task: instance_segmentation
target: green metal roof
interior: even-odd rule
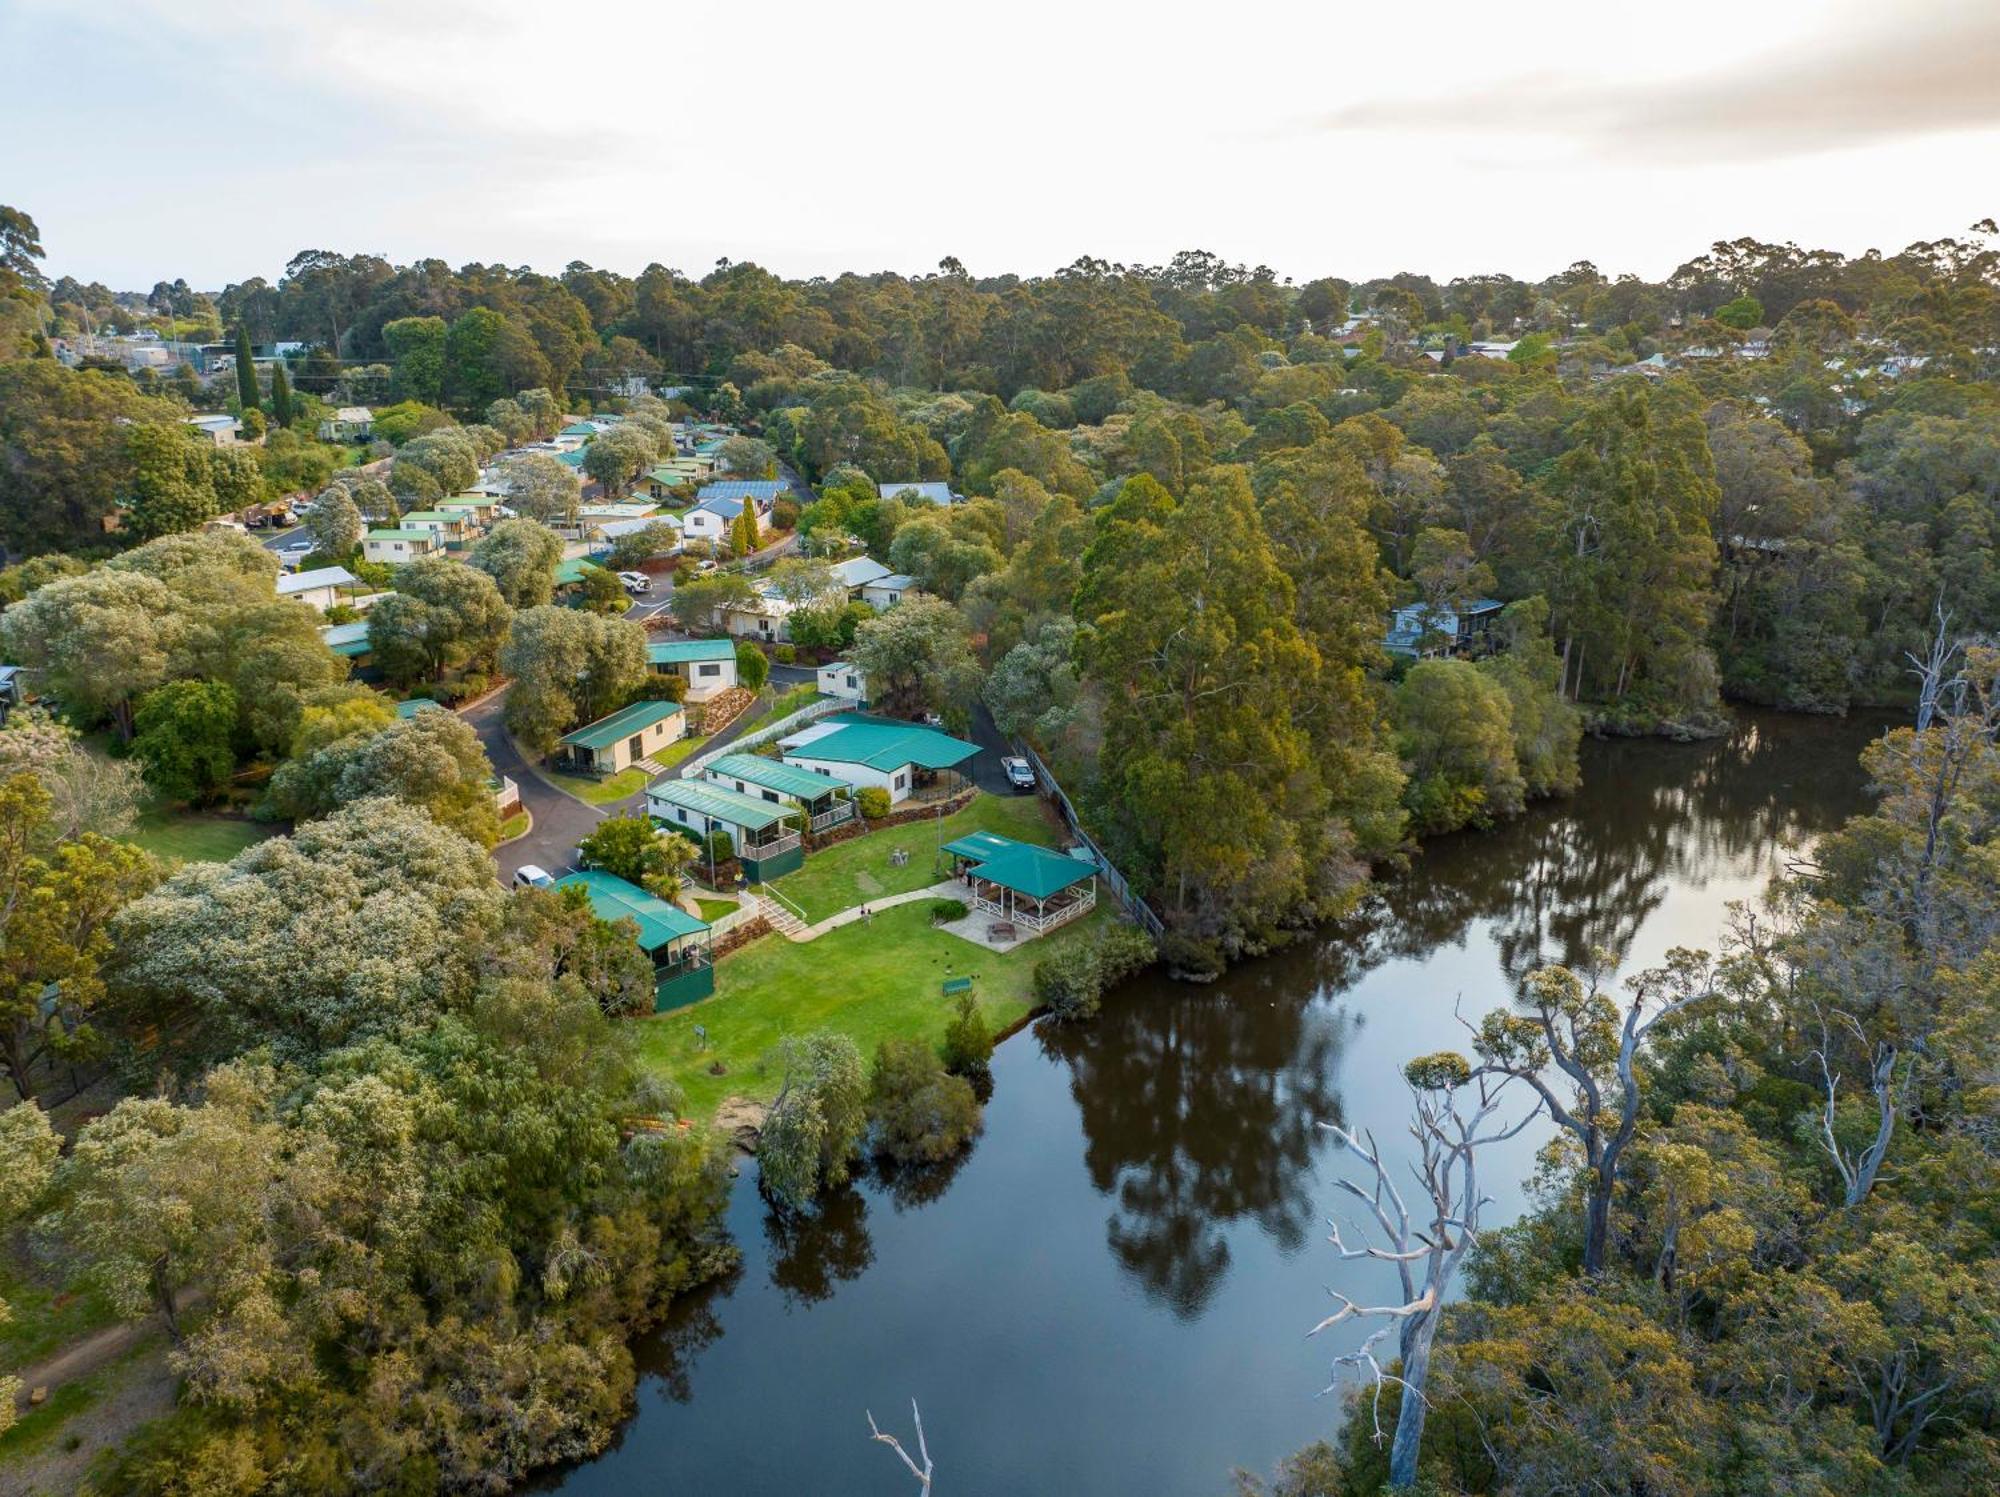
[[[439,510],[405,512],[401,520],[406,524],[413,521],[440,524],[463,523],[463,516]]]
[[[638,946],[649,953],[671,941],[709,931],[709,925],[623,879],[608,873],[594,870],[568,874],[556,881],[556,888],[580,887],[586,890],[595,916],[610,923],[622,919],[632,919],[639,927]]]
[[[376,540],[410,540],[431,541],[435,540],[434,534],[426,529],[381,528],[368,531],[365,539]]]
[[[683,711],[680,705],[669,701],[641,701],[564,736],[559,742],[564,745],[603,749]]]
[[[987,831],[975,831],[942,845],[941,851],[974,861],[981,861],[1011,846],[1017,845],[1014,840],[999,834]]]
[[[586,559],[579,557],[565,560],[556,567],[553,578],[555,585],[560,586],[581,583],[590,572],[604,570]]]
[[[364,620],[359,622],[327,626],[321,632],[323,641],[333,653],[348,658],[356,658],[368,654],[371,649],[368,623]]]
[[[696,662],[735,660],[735,645],[731,639],[705,640],[648,642],[647,649],[649,663],[656,665],[681,664]]]
[[[735,779],[780,793],[811,800],[826,796],[841,788],[852,788],[848,781],[805,770],[778,760],[747,753],[724,755],[705,766],[705,773]]]
[[[432,699],[424,698],[415,698],[396,703],[395,708],[397,717],[407,719],[425,712],[445,710],[440,703]]]
[[[972,870],[978,876],[1028,898],[1044,900],[1074,885],[1089,881],[1094,875],[1094,866],[1051,850],[1003,838],[996,839],[1008,845],[993,852]]]
[[[776,805],[709,782],[669,779],[653,785],[647,792],[649,801],[662,801],[700,814],[711,819],[754,830],[761,830],[799,812],[789,805]]]
[[[841,763],[858,763],[877,770],[891,770],[909,763],[928,770],[952,768],[976,755],[979,747],[922,725],[859,714],[842,714],[829,720],[837,725],[833,731],[786,750],[787,756]]]

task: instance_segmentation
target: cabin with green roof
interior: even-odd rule
[[[795,870],[803,863],[803,813],[793,804],[766,800],[705,779],[665,779],[647,788],[647,813],[658,825],[683,834],[704,847],[713,831],[727,832],[749,881],[764,882]]]
[[[856,815],[853,784],[845,779],[808,770],[777,759],[750,753],[733,753],[713,760],[702,769],[704,779],[773,804],[794,806],[807,815],[811,829],[816,832],[845,823]]]
[[[710,925],[624,879],[596,869],[568,874],[556,881],[557,890],[576,888],[583,890],[596,917],[612,924],[628,920],[636,930],[635,943],[653,960],[655,975],[654,1012],[664,1012],[691,1004],[711,995],[714,990]]]
[[[942,845],[941,852],[953,858],[954,875],[968,882],[972,907],[1035,934],[1045,934],[1090,912],[1096,903],[1095,863],[1082,856],[1073,856],[987,831],[976,831]]]
[[[649,666],[655,675],[677,675],[686,682],[685,701],[700,703],[738,684],[735,643],[728,639],[678,641],[650,641],[647,646]]]
[[[443,549],[444,539],[431,530],[420,527],[405,528],[398,526],[367,531],[363,541],[363,557],[367,562],[391,565],[405,564],[420,557],[436,554]]]
[[[950,798],[972,782],[964,767],[979,753],[978,746],[921,724],[863,713],[841,713],[818,721],[780,740],[784,760],[801,768],[842,778],[857,787],[876,786],[888,791],[892,805],[913,798],[922,801]]]
[[[614,775],[645,760],[685,735],[685,715],[680,705],[671,701],[640,701],[574,731],[560,739],[555,758],[557,766],[566,771],[599,777]]]

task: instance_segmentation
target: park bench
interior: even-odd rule
[[[942,996],[950,997],[970,991],[973,986],[974,980],[970,975],[945,979],[941,986]]]

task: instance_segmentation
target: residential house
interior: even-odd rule
[[[961,497],[952,492],[948,483],[939,481],[925,482],[887,482],[878,484],[878,497],[884,500],[898,499],[911,504],[922,502],[940,506],[947,506],[959,502]]]
[[[861,597],[866,586],[892,575],[891,569],[870,557],[858,556],[833,564],[829,570],[835,582],[848,591],[851,597]]]
[[[681,518],[667,511],[642,517],[589,522],[584,528],[585,539],[608,547],[625,537],[642,533],[654,526],[663,526],[672,533],[672,538],[654,554],[671,555],[680,549],[679,537],[683,527]]]
[[[242,422],[237,418],[226,413],[187,417],[185,423],[198,431],[216,447],[235,446],[242,440]]]
[[[766,643],[778,643],[790,640],[789,617],[797,605],[783,595],[773,583],[765,582],[756,585],[748,600],[729,604],[720,610],[720,624],[732,636],[754,639]]]
[[[678,492],[706,475],[706,471],[689,460],[685,464],[678,462],[661,464],[640,475],[630,486],[629,493],[632,499],[656,502],[671,502]]]
[[[1396,609],[1383,644],[1387,653],[1413,658],[1422,658],[1463,653],[1484,644],[1505,605],[1494,599],[1475,599],[1455,609],[1418,603]]]
[[[398,522],[398,528],[409,530],[420,529],[432,532],[439,546],[447,548],[465,543],[468,527],[465,511],[440,508],[404,513]]]
[[[398,719],[407,720],[428,713],[446,711],[444,707],[433,698],[416,697],[397,702],[394,707]]]
[[[340,407],[319,423],[318,435],[321,440],[332,442],[355,442],[368,440],[372,432],[373,418],[370,408],[356,406]]]
[[[428,528],[399,528],[370,529],[363,539],[363,558],[368,562],[395,565],[403,564],[421,557],[439,553],[444,545],[441,536]]]
[[[711,833],[726,832],[746,875],[753,882],[763,882],[795,870],[803,862],[802,812],[790,804],[777,804],[735,791],[711,781],[666,778],[649,787],[646,793],[647,814],[658,824],[687,836],[706,848]]]
[[[336,565],[280,575],[276,580],[276,596],[297,600],[323,613],[341,601],[341,589],[356,586],[358,581],[345,567]]]
[[[610,924],[629,920],[636,928],[636,943],[653,961],[655,977],[655,1012],[665,1012],[709,997],[714,991],[710,925],[624,879],[597,869],[568,874],[556,881],[556,889],[583,888],[596,917]]]
[[[915,579],[909,575],[892,573],[870,582],[863,586],[860,591],[861,599],[879,612],[884,611],[900,602],[904,594],[915,589]]]
[[[806,815],[814,832],[849,821],[857,813],[850,782],[823,775],[754,753],[726,754],[703,767],[703,779],[773,805],[790,805]]]
[[[566,603],[574,602],[580,598],[584,584],[593,572],[601,572],[605,569],[582,557],[568,558],[557,565],[553,575],[554,601]]]
[[[847,661],[837,661],[817,668],[817,687],[820,694],[851,701],[861,706],[866,706],[867,694],[865,676],[857,667]]]
[[[602,777],[618,774],[667,747],[685,735],[686,719],[680,704],[670,701],[640,701],[574,731],[559,740],[555,763],[564,770]]]
[[[888,791],[892,806],[913,797],[924,800],[946,798],[968,782],[959,768],[977,755],[979,747],[923,725],[861,713],[842,713],[815,723],[779,741],[785,761],[827,776],[841,778],[859,787],[875,786]]]
[[[700,640],[648,642],[647,651],[650,668],[657,675],[677,674],[687,682],[685,700],[698,704],[738,684],[735,644],[729,638]]]
[[[356,669],[363,669],[370,663],[372,649],[368,621],[362,620],[351,623],[325,626],[321,631],[322,640],[333,653],[350,661]]]
[[[712,544],[726,544],[746,503],[754,505],[761,526],[770,513],[771,500],[755,493],[715,492],[735,487],[730,484],[711,484],[702,490],[702,497],[696,505],[684,515],[684,533],[689,539],[706,541]],[[781,490],[781,484],[758,485]]]

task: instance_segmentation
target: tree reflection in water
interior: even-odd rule
[[[1252,1220],[1288,1254],[1303,1246],[1313,1225],[1310,1171],[1330,1136],[1313,1123],[1340,1118],[1333,1076],[1347,1017],[1301,1001],[1296,991],[1247,969],[1214,992],[1181,991],[1159,1002],[1111,1002],[1093,1022],[1072,1027],[1041,1023],[1035,1033],[1045,1052],[1067,1063],[1086,1138],[1085,1162],[1094,1186],[1118,1202],[1107,1228],[1112,1252],[1147,1292],[1185,1319],[1200,1315],[1230,1265],[1226,1225]]]
[[[849,1187],[825,1193],[810,1211],[765,1209],[764,1229],[770,1260],[770,1280],[789,1304],[803,1307],[829,1298],[838,1284],[859,1277],[873,1261],[874,1253],[867,1226],[867,1203],[861,1192]]]
[[[1587,967],[1598,950],[1620,965],[1674,884],[1701,886],[1722,870],[1778,866],[1782,855],[1861,809],[1852,763],[1880,722],[1789,723],[1775,736],[1748,713],[1727,738],[1687,746],[1624,742],[1586,744],[1584,790],[1495,830],[1427,843],[1407,873],[1387,881],[1356,917],[1269,959],[1240,967],[1212,989],[1192,989],[1147,976],[1115,995],[1089,1025],[1036,1027],[1042,1050],[1069,1066],[1092,1184],[1116,1203],[1106,1228],[1110,1251],[1146,1292],[1185,1319],[1200,1316],[1230,1268],[1229,1227],[1252,1221],[1287,1254],[1304,1244],[1314,1226],[1315,1158],[1329,1145],[1315,1121],[1343,1119],[1335,1066],[1358,1018],[1338,999],[1370,970],[1392,961],[1422,962],[1486,924],[1505,980],[1516,988],[1541,964]],[[1475,1015],[1500,995],[1466,994]],[[1688,932],[1689,944],[1712,944],[1715,931]]]

